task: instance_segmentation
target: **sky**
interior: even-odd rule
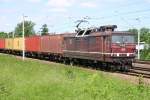
[[[0,0],[0,31],[9,32],[14,30],[17,24],[18,23],[22,21],[22,15],[28,16],[24,19],[26,20],[30,20],[34,22],[36,24],[34,28],[36,32],[40,31],[43,24],[47,24],[49,29],[49,32],[55,32],[59,33],[68,32],[73,32],[77,23],[75,22],[78,20],[82,19],[87,16],[89,17],[88,23],[84,23],[80,26],[83,27],[97,27],[103,25],[107,25],[114,24],[118,26],[118,30],[127,30],[130,28],[137,28],[146,27],[150,28],[150,0]]]

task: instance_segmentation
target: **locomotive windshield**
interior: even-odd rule
[[[112,35],[112,43],[134,43],[135,42],[134,39],[134,35]]]

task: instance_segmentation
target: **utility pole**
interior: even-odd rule
[[[23,38],[22,45],[23,43],[22,50],[22,58],[24,61],[25,55],[25,48],[24,35],[24,18],[25,16],[23,14],[23,23],[22,28],[23,32],[22,37]]]
[[[13,30],[12,35],[13,33],[13,39],[15,36],[14,37],[15,33]]]
[[[9,38],[9,33],[7,33],[7,38]]]
[[[140,27],[138,30],[138,58],[140,61]],[[136,20],[140,23],[141,22],[139,18],[136,18]]]
[[[140,61],[140,28],[138,31],[138,58]]]
[[[25,35],[24,28],[25,30],[24,25],[25,17],[26,17],[28,16],[24,16],[24,13],[23,15],[23,19],[22,30],[22,34],[23,32],[22,37],[23,38],[22,45],[23,43],[22,50],[22,58],[24,61],[25,57]]]

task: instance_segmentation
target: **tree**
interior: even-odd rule
[[[143,42],[150,43],[149,41],[150,39],[149,40],[150,34],[150,29],[148,28],[141,28],[140,31],[140,41]],[[131,32],[135,34],[135,40],[137,43],[138,37],[138,29],[129,29],[129,32]]]
[[[25,36],[30,36],[35,34],[34,28],[35,24],[35,23],[31,21],[25,21],[24,23],[24,27],[25,31],[23,32],[25,32]],[[18,23],[15,29],[15,36],[20,37],[22,36],[22,27],[23,23],[21,22],[22,23]]]
[[[141,34],[140,35],[140,39],[141,41],[146,43],[149,47],[148,50],[146,47],[143,51],[142,49],[141,55],[141,59],[146,60],[150,60],[150,29],[148,28],[141,28],[140,30]]]
[[[141,35],[140,33],[140,41],[144,42],[148,44],[150,44],[150,40],[149,42],[150,38],[149,40],[150,36],[150,29],[148,28],[141,28],[140,31]]]
[[[8,33],[9,37],[8,35],[9,38],[13,38],[14,33],[12,32],[10,32]]]
[[[42,28],[41,35],[47,35],[49,30],[48,29],[47,24],[42,25],[42,26],[41,30]]]
[[[129,33],[130,32],[135,34],[135,42],[139,41],[138,40],[138,30],[136,29],[129,29]]]
[[[146,27],[140,29],[140,42],[146,42],[144,43],[149,45],[149,47],[147,50],[145,47],[145,49],[141,51],[141,59],[144,60],[150,60],[150,29],[148,28],[144,28]],[[138,31],[137,29],[129,29],[129,31],[136,34],[135,38],[136,36],[136,43],[137,41],[138,33],[137,35]]]
[[[7,33],[3,32],[0,32],[0,38],[6,38],[7,37]]]

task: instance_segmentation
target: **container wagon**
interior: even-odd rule
[[[8,53],[12,53],[13,45],[13,39],[11,38],[6,38],[5,41],[5,51]]]
[[[64,37],[63,34],[60,34],[56,35],[51,35],[45,36],[41,36],[41,50],[40,50],[43,56],[46,56],[50,58],[48,59],[54,60],[61,61],[63,56],[63,41]]]
[[[32,36],[30,37],[26,37],[25,40],[25,47],[26,55],[29,56],[38,56],[40,52],[41,46],[41,40],[40,36]]]
[[[0,51],[3,51],[5,47],[5,39],[1,38],[0,39]]]

